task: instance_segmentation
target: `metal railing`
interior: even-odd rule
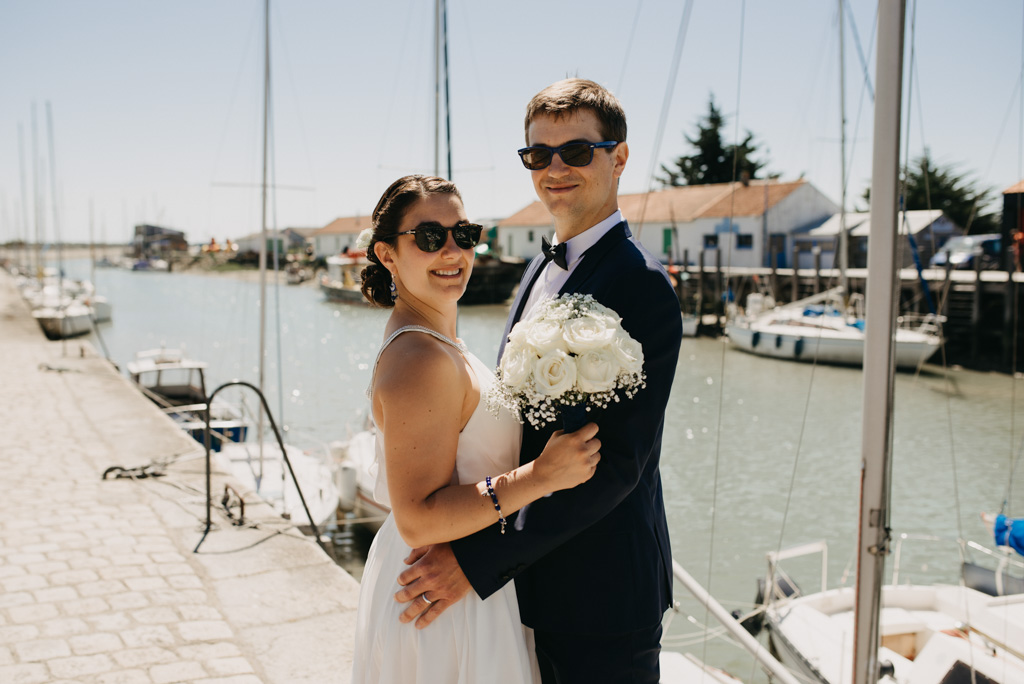
[[[216,395],[224,389],[234,386],[247,387],[256,393],[267,416],[288,471],[293,481],[313,533],[314,538],[325,553],[329,553],[320,537],[320,532],[307,504],[289,458],[280,432],[274,420],[265,397],[259,388],[248,382],[235,380],[223,384],[218,387],[208,396],[204,412],[206,428],[204,436],[205,458],[206,514],[205,528],[202,535],[193,552],[197,552],[213,526],[212,519],[211,460],[211,413],[210,408]]]

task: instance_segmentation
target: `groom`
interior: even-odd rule
[[[536,193],[555,221],[555,244],[529,264],[513,307],[504,335],[543,298],[568,293],[589,294],[622,317],[623,328],[643,346],[647,386],[635,396],[591,414],[600,427],[601,459],[594,477],[584,484],[537,501],[513,516],[504,535],[497,524],[469,537],[412,553],[413,565],[401,575],[397,600],[410,603],[402,617],[422,628],[471,589],[485,599],[510,580],[515,580],[522,621],[534,630],[537,654],[544,683],[658,682],[662,615],[672,601],[672,563],[659,468],[665,413],[681,342],[680,306],[663,267],[634,239],[618,208],[617,187],[628,157],[625,115],[616,97],[596,83],[572,78],[547,87],[529,102],[526,118],[526,146],[519,154],[531,174]],[[522,435],[521,463],[536,459],[557,425],[536,430],[527,424]]]

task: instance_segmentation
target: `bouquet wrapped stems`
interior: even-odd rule
[[[560,411],[563,432],[567,434],[577,431],[590,421],[588,417],[587,406],[581,403],[573,405],[563,404]]]

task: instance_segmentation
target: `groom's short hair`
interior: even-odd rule
[[[586,79],[572,78],[553,83],[535,95],[528,104],[525,120],[525,127],[528,146],[530,142],[528,138],[530,124],[536,117],[548,115],[558,119],[582,109],[589,109],[595,113],[600,123],[603,140],[622,142],[626,140],[627,129],[625,113],[618,98],[598,83]]]

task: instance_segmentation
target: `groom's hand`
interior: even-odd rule
[[[403,588],[395,594],[395,600],[409,604],[399,618],[403,624],[416,620],[415,626],[419,629],[426,627],[449,606],[461,600],[471,589],[471,585],[458,564],[449,544],[443,543],[413,550],[404,561],[411,566],[399,576],[398,581]]]

